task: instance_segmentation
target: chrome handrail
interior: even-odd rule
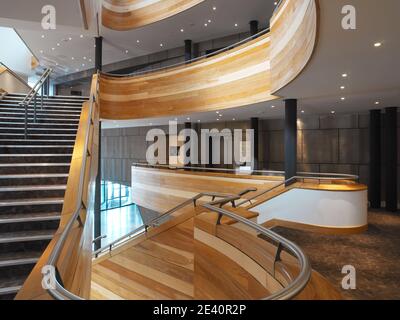
[[[257,38],[269,32],[271,29],[267,28],[256,34],[246,38],[238,42],[218,50],[208,54],[186,61],[185,61],[154,69],[148,70],[139,71],[127,74],[119,74],[108,72],[102,72],[102,75],[114,77],[132,77],[146,74],[165,70],[181,66],[190,64],[216,55],[230,50]]]
[[[47,265],[54,268],[56,271],[56,264],[64,244],[72,229],[77,220],[81,226],[82,222],[80,216],[81,210],[86,207],[83,201],[84,187],[84,182],[88,159],[88,157],[84,156],[83,165],[81,166],[79,182],[77,193],[78,197],[76,203],[76,207],[72,216],[66,225],[57,242],[56,242],[48,260]],[[48,293],[55,299],[60,300],[84,300],[84,299],[72,293],[63,287],[59,282],[55,274],[50,273],[51,282],[55,284],[54,288],[47,288]],[[96,101],[96,96],[98,92],[99,84],[99,77],[98,75],[95,92],[90,94],[89,109],[87,121],[87,131],[85,137],[84,149],[83,155],[87,155],[89,148],[89,144],[93,113],[94,109],[94,104]]]
[[[268,229],[249,220],[231,212],[225,209],[221,208],[209,203],[210,204],[203,204],[202,206],[220,215],[219,222],[222,216],[222,215],[227,216],[261,233],[261,234],[278,243],[278,248],[284,247],[298,259],[300,267],[300,272],[296,279],[286,287],[275,293],[261,300],[288,300],[298,295],[306,286],[310,280],[312,271],[310,263],[307,257],[299,246],[283,237]],[[280,260],[280,256],[281,250],[278,250],[277,255],[275,258],[275,263]]]
[[[225,172],[243,174],[248,174],[255,173],[273,175],[282,176],[284,175],[284,171],[262,170],[242,170],[240,171],[236,169],[218,168],[207,168],[201,167],[185,166],[163,165],[160,164],[154,165],[146,163],[138,163],[134,162],[131,166],[137,167],[154,168],[174,170],[182,170],[205,171],[216,172],[220,171],[221,172]]]
[[[280,187],[285,186],[292,184],[297,180],[303,180],[307,179],[318,180],[319,182],[324,181],[338,181],[345,180],[358,181],[360,177],[356,175],[344,174],[340,174],[318,173],[299,173],[302,175],[295,176],[288,179],[268,189],[264,190],[260,193],[249,198],[235,205],[239,207],[249,202],[252,203],[252,201]],[[314,176],[318,174],[320,176]]]
[[[189,199],[179,204],[166,212],[134,230],[103,247],[93,252],[93,256],[97,258],[100,254],[105,253],[108,251],[112,251],[113,247],[118,244],[122,244],[130,240],[132,236],[139,236],[146,232],[147,232],[148,227],[156,225],[159,221],[171,215],[181,209],[193,203],[195,206],[199,199],[205,197],[220,198],[224,199],[225,198],[230,198],[234,196],[230,194],[218,193],[210,193],[204,192],[196,195],[196,196]],[[247,189],[241,192],[246,193],[250,189]],[[231,200],[227,201],[231,203]],[[138,232],[143,231],[140,233]]]
[[[24,79],[15,72],[5,64],[2,62],[0,62],[0,65],[3,65],[6,69],[9,72],[16,78],[25,85],[30,88],[30,87],[26,80]]]
[[[36,83],[34,86],[25,97],[23,101],[19,103],[19,105],[24,107],[25,111],[24,128],[24,138],[27,139],[28,137],[28,108],[33,98],[34,100],[34,122],[35,124],[37,120],[36,113],[37,100],[36,102],[38,91],[41,90],[41,108],[43,108],[43,86],[49,78],[53,70],[51,68],[47,68],[40,78]]]

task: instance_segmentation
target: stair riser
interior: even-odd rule
[[[79,113],[73,114],[69,113],[65,113],[59,112],[57,113],[49,111],[44,111],[46,112],[37,112],[36,115],[37,118],[43,118],[54,119],[52,118],[61,119],[66,119],[79,120]],[[0,118],[7,117],[20,118],[25,119],[25,111],[21,110],[7,110],[7,111],[0,109]],[[28,117],[29,119],[33,118],[34,114],[32,110],[28,112]]]
[[[50,101],[44,101],[43,104],[43,108],[48,106],[57,107],[69,107],[82,108],[83,103],[79,102],[68,102]],[[1,102],[2,105],[18,105],[22,102],[19,100],[3,99]],[[37,108],[41,108],[41,104],[39,100],[37,102]],[[34,103],[32,101],[30,105],[30,107],[34,107]]]
[[[78,124],[58,123],[54,122],[54,123],[45,122],[47,123],[39,123],[41,122],[33,123],[33,120],[32,122],[28,122],[28,130],[35,129],[65,129],[69,129],[76,132],[77,128],[78,128]],[[1,118],[0,120],[0,126],[4,128],[7,127],[23,130],[24,130],[25,126],[24,122],[4,122]]]
[[[81,110],[81,107],[59,107],[45,106],[42,108],[38,108],[36,109],[37,113],[43,112],[44,113],[61,113],[72,114],[77,115],[75,114],[80,114]],[[1,104],[0,102],[0,112],[12,112],[25,113],[25,108],[20,106],[21,105],[7,104]],[[28,109],[28,113],[32,113],[33,115],[34,110],[34,106],[29,106]]]
[[[11,200],[18,199],[22,200],[27,199],[36,199],[49,197],[56,198],[63,198],[65,194],[65,189],[60,189],[62,190],[36,190],[20,191],[4,192],[0,191],[0,201],[3,200]]]
[[[0,253],[20,252],[27,251],[42,251],[46,248],[50,241],[51,240],[43,240],[39,241],[29,241],[25,242],[7,243],[0,244]]]
[[[42,230],[57,230],[59,226],[60,222],[56,220],[54,221],[35,222],[23,223],[1,224],[0,225],[0,234],[2,233],[21,232],[25,231]]]
[[[0,145],[12,145],[29,146],[54,145],[68,145],[74,146],[75,142],[74,140],[64,141],[60,139],[60,140],[45,141],[35,140],[31,139],[22,141],[10,139],[6,140],[5,138],[4,140],[2,135],[0,138]]]
[[[68,177],[45,177],[43,178],[22,178],[4,179],[0,179],[0,186],[4,187],[7,186],[19,186],[40,185],[66,185]]]
[[[52,148],[54,147],[47,147],[43,146],[31,148],[27,148],[23,146],[11,146],[1,147],[0,145],[0,154],[54,154],[71,154],[73,150],[73,146],[69,147],[59,146]]]
[[[28,118],[28,122],[31,126],[36,124],[40,125],[45,125],[50,123],[51,121],[51,124],[57,124],[57,126],[63,124],[69,124],[78,125],[79,123],[79,119],[59,119],[62,117],[60,117],[53,119],[49,119],[47,116],[37,117],[36,123],[34,121],[33,116]],[[5,118],[0,115],[0,122],[5,123],[5,122],[14,124],[17,123],[24,123],[25,119],[24,116],[13,115],[8,118]],[[12,117],[12,119],[9,118]]]
[[[73,140],[75,141],[76,136],[74,135],[57,135],[41,134],[37,135],[31,134],[29,136],[29,140],[54,140],[55,142],[58,140]],[[5,133],[1,134],[1,139],[11,139],[9,140],[16,139],[24,139],[24,135],[22,134],[10,134]]]
[[[68,174],[69,172],[70,167],[69,165],[67,166],[37,166],[39,167],[33,166],[25,166],[19,167],[19,166],[0,168],[0,175],[11,174],[33,174],[38,173],[42,174],[51,173],[57,173]]]
[[[25,275],[28,276],[32,270],[34,266],[34,264],[26,264],[22,265],[10,266],[0,267],[0,279],[4,281],[4,280],[8,280],[9,281]]]
[[[10,156],[0,157],[0,163],[70,163],[72,157],[70,156],[66,156],[62,155],[58,156],[42,156],[28,155],[30,156],[26,156],[20,157]]]
[[[28,136],[30,140],[30,138],[31,134],[38,134],[43,135],[50,134],[69,135],[74,134],[72,135],[76,135],[77,131],[76,129],[66,130],[62,128],[58,128],[51,130],[44,128],[37,130],[32,129],[32,126],[28,126]],[[14,133],[19,134],[24,134],[24,129],[22,126],[21,128],[17,127],[2,127],[0,130],[1,135],[4,139],[4,134],[10,134]]]
[[[42,205],[32,205],[16,206],[12,206],[0,207],[0,215],[3,214],[25,213],[29,214],[30,213],[40,213],[40,212],[44,213],[51,212],[61,212],[62,208],[62,204],[44,204]]]

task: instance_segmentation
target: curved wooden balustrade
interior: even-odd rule
[[[102,22],[105,27],[115,30],[124,31],[141,27],[167,18],[180,13],[199,4],[205,0],[103,0],[102,17]]]
[[[114,119],[118,120],[160,117],[226,109],[275,99],[270,94],[270,74],[268,56],[270,41],[269,35],[264,35],[257,39],[224,53],[193,63],[170,69],[155,72],[142,76],[118,78],[107,76],[101,76],[100,84],[101,100],[101,117],[105,119]]]
[[[285,0],[272,20],[272,27],[270,32],[228,51],[195,62],[135,76],[117,77],[102,74],[100,81],[101,93],[101,117],[110,120],[121,120],[176,116],[200,112],[216,111],[249,105],[272,100],[277,98],[273,94],[276,90],[287,84],[300,73],[311,57],[311,53],[314,48],[317,29],[317,11],[315,0]]]
[[[87,161],[84,179],[83,194],[82,200],[84,204],[80,211],[81,225],[76,221],[74,226],[61,250],[61,254],[56,264],[63,286],[72,293],[83,298],[89,298],[90,294],[92,255],[93,222],[94,200],[94,188],[97,172],[98,160],[99,128],[99,106],[97,102],[97,75],[93,76],[91,95],[94,99],[92,112],[90,115],[90,102],[84,103],[79,123],[70,169],[61,217],[60,226],[51,242],[16,297],[17,300],[24,300],[53,299],[50,295],[42,286],[42,267],[48,264],[49,257],[65,228],[75,212],[78,198],[78,188],[81,177],[80,173],[85,161]],[[85,142],[87,134],[89,134],[88,150],[85,149]]]
[[[0,62],[0,89],[1,89],[7,92],[17,93],[28,93],[31,89],[31,88],[26,81],[6,66]]]
[[[309,61],[316,45],[318,14],[316,1],[302,0],[285,0],[280,6],[270,21],[271,35],[271,48],[270,52],[271,74],[271,92],[274,93],[288,84],[299,75]]]

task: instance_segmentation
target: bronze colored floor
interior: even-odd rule
[[[329,280],[342,294],[346,299],[400,299],[400,214],[392,214],[383,212],[369,212],[369,230],[362,234],[357,235],[335,236],[299,231],[278,227],[273,230],[295,242],[304,250],[311,260],[313,269],[319,272]],[[353,265],[357,272],[357,290],[347,291],[342,289],[341,284],[343,277],[341,270],[344,265]]]

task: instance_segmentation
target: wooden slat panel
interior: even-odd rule
[[[144,26],[167,18],[182,12],[194,6],[203,2],[205,0],[158,0],[154,1],[144,0],[107,0],[103,2],[102,15],[102,22],[105,27],[115,30],[122,31],[130,30]]]

